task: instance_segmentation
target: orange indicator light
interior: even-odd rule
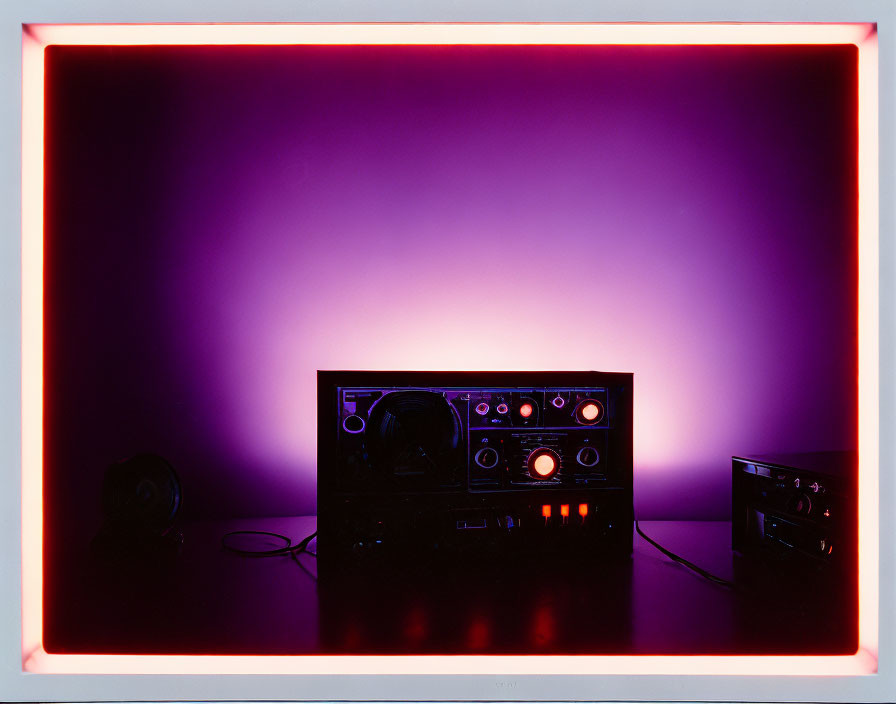
[[[568,504],[564,504],[560,506],[560,515],[563,517],[568,517],[569,515],[570,509]]]
[[[543,505],[542,508],[542,516],[545,518],[550,518],[551,516],[551,506],[549,505]]]
[[[587,404],[582,408],[581,413],[583,418],[587,420],[593,420],[597,418],[599,413],[598,405],[592,404]]]
[[[536,473],[541,476],[546,477],[552,474],[555,468],[555,463],[553,458],[547,454],[542,454],[537,457],[533,463],[533,467]]]
[[[520,407],[519,412],[522,417],[527,418],[532,415],[533,409],[531,404],[526,403]]]
[[[578,507],[578,512],[581,517],[586,517],[588,513],[588,504],[584,503],[580,503]]]

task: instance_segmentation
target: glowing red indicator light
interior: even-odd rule
[[[519,412],[523,418],[527,418],[531,416],[533,412],[533,408],[531,404],[525,403],[520,407]]]
[[[545,518],[550,518],[551,516],[551,506],[549,505],[543,505],[542,508],[542,516]]]
[[[599,407],[595,404],[591,403],[585,405],[581,410],[581,414],[584,419],[589,421],[597,418],[599,414]]]
[[[550,476],[555,470],[555,461],[549,454],[540,454],[535,460],[533,464],[533,468],[536,473],[541,476],[544,477]]]
[[[560,506],[560,513],[561,517],[568,517],[570,512],[570,508],[568,504],[564,504]]]
[[[582,503],[578,505],[578,511],[579,515],[583,518],[587,516],[588,512],[588,504],[584,503]]]

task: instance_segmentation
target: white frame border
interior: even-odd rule
[[[335,660],[340,662],[333,667],[324,666],[321,656],[314,656],[309,658],[301,658],[305,660],[316,661],[314,666],[309,670],[300,668],[299,672],[331,673],[336,676],[349,670],[360,673],[358,677],[322,677],[318,675],[295,675],[287,677],[270,677],[261,679],[252,677],[235,678],[246,682],[265,683],[248,696],[257,696],[264,691],[269,691],[269,685],[277,681],[290,680],[290,681],[301,680],[318,685],[323,681],[328,681],[330,686],[335,690],[340,690],[344,692],[356,692],[356,698],[370,697],[375,691],[380,698],[383,691],[396,691],[393,686],[398,684],[401,690],[402,686],[423,680],[433,680],[433,676],[424,676],[433,672],[454,672],[477,673],[478,676],[461,678],[455,677],[435,677],[440,681],[446,682],[449,686],[447,690],[441,688],[437,691],[444,692],[448,698],[465,698],[462,692],[476,692],[476,695],[467,694],[479,698],[507,698],[511,696],[515,698],[531,698],[523,695],[525,690],[529,693],[534,693],[536,698],[556,698],[556,689],[546,690],[537,686],[527,674],[533,672],[531,658],[513,658],[513,660],[529,660],[527,665],[513,666],[509,663],[499,663],[490,658],[357,658],[361,662],[355,663],[349,668],[345,667],[348,663],[346,658],[327,658],[327,660]],[[538,671],[553,674],[580,675],[581,677],[570,677],[562,678],[566,686],[574,683],[583,684],[587,683],[585,690],[595,694],[608,695],[615,698],[623,697],[629,700],[634,693],[641,692],[633,698],[643,698],[646,693],[646,698],[652,699],[669,698],[664,696],[658,697],[653,695],[664,690],[655,688],[652,684],[659,684],[665,680],[667,686],[671,685],[678,694],[675,698],[682,695],[689,699],[704,698],[707,693],[715,692],[714,696],[708,697],[714,699],[725,699],[725,695],[719,696],[720,691],[717,686],[709,686],[721,684],[724,688],[732,685],[731,680],[745,680],[746,690],[740,687],[732,691],[739,691],[737,699],[743,699],[745,694],[750,688],[748,684],[751,678],[725,676],[713,672],[711,677],[701,676],[696,673],[686,680],[679,678],[684,672],[680,666],[684,663],[676,662],[679,658],[671,657],[656,658],[657,663],[649,663],[642,657],[625,657],[625,659],[637,659],[640,665],[618,668],[623,663],[617,662],[607,669],[598,668],[596,671],[589,666],[581,667],[586,663],[576,661],[594,660],[594,658],[539,658]],[[882,250],[884,244],[887,248],[887,252],[892,255],[893,246],[892,239],[892,228],[885,228],[882,220],[880,233],[887,233],[887,238],[877,237],[878,213],[876,205],[877,191],[874,187],[877,185],[877,175],[878,169],[877,158],[878,154],[884,155],[884,149],[892,150],[892,136],[887,133],[885,143],[879,143],[877,139],[876,124],[877,110],[866,111],[865,119],[860,114],[860,131],[865,140],[874,137],[874,144],[873,155],[860,162],[860,293],[860,325],[862,329],[862,335],[860,339],[860,389],[865,389],[861,384],[863,379],[867,380],[870,372],[876,379],[879,362],[880,341],[877,334],[877,324],[879,307],[881,302],[878,298],[878,289],[880,282],[878,275],[879,270],[888,266],[892,272],[892,262],[884,262],[879,260],[879,245]],[[788,663],[788,667],[767,667],[762,673],[768,676],[762,679],[767,685],[773,680],[781,685],[781,693],[785,690],[790,688],[788,684],[802,680],[804,686],[799,689],[803,693],[796,697],[792,696],[786,697],[792,699],[802,699],[804,696],[817,701],[841,700],[845,699],[875,701],[874,696],[869,696],[873,691],[886,692],[878,687],[885,682],[893,683],[892,658],[891,650],[887,659],[881,658],[880,669],[877,675],[849,676],[856,671],[850,666],[846,670],[840,669],[840,665],[836,662],[840,658],[826,658],[831,668],[826,676],[822,677],[802,678],[791,676],[794,672],[793,665],[799,666],[799,657]],[[885,378],[878,379],[878,383],[864,394],[860,390],[860,451],[865,458],[872,454],[876,457],[879,440],[877,430],[877,413],[879,401],[879,388],[882,381],[892,390],[892,374]],[[11,679],[15,681],[15,691],[21,693],[17,696],[8,697],[21,700],[44,699],[54,699],[59,697],[47,696],[49,689],[41,684],[35,691],[33,685],[40,683],[58,682],[72,678],[64,675],[54,675],[32,674],[24,675],[19,668],[18,676]],[[391,676],[383,675],[373,677],[371,681],[388,689],[383,690],[378,686],[373,690],[365,685],[356,690],[352,683],[358,684],[369,679],[363,673],[383,672],[382,666],[387,662],[393,664],[389,667],[390,671],[395,669],[394,664],[404,665],[403,660],[413,660],[425,664],[422,668],[407,669],[403,667],[397,669],[403,672],[412,672],[420,674],[414,677],[395,675]],[[33,455],[29,455],[28,434],[29,428],[27,420],[29,416],[28,395],[28,376],[27,371],[29,363],[33,365],[33,356],[25,354],[22,358],[26,371],[23,375],[23,386],[22,406],[24,425],[22,431],[24,440],[21,461],[26,463],[34,460]],[[29,311],[40,310],[40,300],[35,301],[33,295],[29,298],[29,292],[27,288],[23,293],[21,326],[22,341],[25,345],[25,349],[28,350],[28,339],[34,340],[33,315],[29,315]],[[881,108],[892,114],[892,52],[887,45],[885,54],[883,48],[881,53],[886,56],[886,62],[880,62],[881,77],[889,79],[881,83],[882,93]],[[186,679],[197,683],[204,680],[200,677],[194,677],[163,675],[152,679],[154,683],[171,682],[178,682],[182,686],[175,686],[174,691],[178,690],[184,693],[166,697],[157,697],[153,695],[151,690],[157,690],[155,686],[149,687],[145,694],[141,692],[141,696],[148,695],[149,698],[192,698],[188,692],[194,688],[188,687],[184,689],[183,685],[187,684]],[[28,240],[27,235],[21,252],[23,265],[24,280],[28,280],[29,272],[33,275],[35,271],[35,261],[39,261],[39,251],[34,249],[34,240]],[[93,683],[119,683],[115,690],[127,692],[134,684],[128,685],[127,681],[133,683],[135,678],[108,676],[80,677],[81,681],[89,680]],[[234,696],[242,696],[238,693],[245,690],[228,685],[224,687],[213,687],[206,689],[196,690],[202,692],[200,698],[216,698],[215,693],[222,698],[230,698]],[[860,529],[865,536],[873,535],[877,543],[878,529],[884,531],[885,516],[880,516],[880,525],[875,515],[873,520],[863,520]],[[34,155],[26,152],[23,156],[28,158],[23,159],[21,176],[24,186],[22,194],[23,202],[28,202],[28,187],[29,179],[33,180],[34,174],[28,171],[28,164],[33,162],[29,161]],[[283,672],[275,662],[281,658],[262,657],[261,660],[269,663],[263,666],[235,670],[244,672],[265,673]],[[890,647],[893,630],[890,626],[892,621],[892,615],[891,610],[887,615],[885,623],[887,628],[882,629],[880,648],[881,655],[887,655],[886,648]],[[887,571],[881,571],[881,582],[892,585],[892,579],[892,556],[891,551],[882,556],[882,565]],[[893,14],[891,6],[888,14],[880,7],[875,7],[876,16],[872,18],[877,20],[879,33],[883,30],[881,20],[886,18],[889,22],[883,26],[889,30]],[[867,623],[863,619],[862,641],[864,645],[870,642],[864,637],[871,632],[869,628],[876,630],[879,619],[875,618],[872,623]],[[192,658],[197,672],[212,672],[218,670],[217,666],[207,669],[208,665],[202,664],[203,658]],[[860,498],[863,505],[877,505],[879,495],[866,493]],[[39,646],[35,646],[33,641],[29,644],[32,646],[31,657],[32,667],[42,659]],[[876,51],[876,35],[874,35],[873,48],[866,39],[856,40],[862,51]],[[892,478],[887,475],[886,480],[887,487],[882,485],[880,495],[888,497],[892,495]],[[25,231],[36,226],[33,219],[29,221],[26,207],[24,211],[21,224]],[[172,672],[165,665],[159,664],[146,669],[141,668],[143,672]],[[281,690],[280,696],[268,696],[264,698],[284,698],[283,692],[287,691],[292,692],[285,698],[296,698],[301,693],[292,687],[287,690]],[[106,12],[106,18],[113,18],[121,22],[121,8],[117,8],[113,11],[107,7]],[[444,669],[440,667],[434,667],[434,663],[447,660],[454,662],[461,667]],[[887,203],[886,213],[879,214],[892,226],[892,200]],[[25,128],[21,137],[27,145],[28,129],[33,129],[37,123],[29,120],[25,122]],[[313,686],[302,698],[319,698],[319,694],[322,690],[317,686]],[[111,670],[104,664],[104,672],[136,672],[131,665]],[[6,686],[8,673],[5,666],[7,661],[4,657],[3,666],[4,698],[7,698]],[[421,25],[429,32],[438,32],[445,27],[441,25]],[[40,31],[32,32],[35,41],[39,44],[46,40],[46,35],[41,37]],[[33,491],[34,487],[29,487],[27,483],[22,488],[23,499],[28,499],[28,491]],[[874,658],[874,653],[870,650],[858,657],[865,657],[865,666],[867,671],[868,657]],[[34,536],[22,535],[24,543],[19,543],[29,547]],[[886,330],[887,336],[886,341],[892,350],[892,330]],[[47,656],[42,657],[86,658],[101,657],[99,656]],[[486,43],[502,43],[497,41],[495,35],[483,40]],[[23,643],[19,640],[19,667],[23,665],[21,656]],[[892,300],[884,298],[883,302],[892,313]],[[619,675],[637,675],[637,677],[626,682]],[[592,698],[581,696],[582,687],[572,688],[580,695],[569,698]],[[90,672],[92,668],[88,666],[83,669],[79,666],[74,668],[75,671]],[[875,236],[862,237],[863,228],[867,234],[873,228]],[[29,556],[33,557],[34,553],[26,549],[25,554],[26,567]],[[10,585],[4,579],[3,584],[3,595],[7,594],[7,589]],[[582,31],[582,25],[568,25],[578,32]],[[26,92],[23,102],[23,107],[27,110],[28,96]],[[32,683],[23,689],[19,686],[22,681]],[[892,193],[892,181],[886,183],[888,192]],[[484,31],[481,25],[464,25],[468,27],[481,27],[475,31]],[[732,28],[743,30],[744,25],[731,25]],[[497,31],[502,32],[508,25],[499,25]],[[169,684],[166,688],[163,684],[163,691],[173,692]],[[889,400],[888,408],[892,418],[892,401]],[[545,25],[535,24],[533,25],[523,25],[523,27],[541,27]],[[397,25],[402,32],[406,32],[406,25]],[[500,676],[489,674],[499,671],[507,674]],[[206,660],[219,662],[222,658],[215,657]],[[15,588],[16,596],[21,598],[21,590]],[[2,614],[4,624],[7,620],[9,613]],[[3,443],[0,447],[5,448],[5,436],[0,436]],[[802,19],[795,16],[791,7],[791,19]],[[33,628],[33,624],[25,623],[25,629]],[[91,2],[91,7],[100,6],[99,2]],[[568,39],[559,43],[578,43]],[[206,22],[209,14],[221,14],[213,12],[206,11]],[[145,659],[152,659],[153,656],[136,656]],[[100,697],[90,696],[89,699],[102,699],[107,697]],[[37,696],[23,696],[29,691]],[[648,665],[647,670],[649,674],[645,674],[645,670],[641,665]],[[548,691],[553,692],[553,696],[544,696]],[[862,137],[860,137],[860,154],[862,151]],[[166,656],[161,660],[170,660],[172,656]],[[482,666],[483,661],[490,661],[487,666]],[[819,674],[816,670],[804,674]],[[387,39],[388,43],[394,43],[394,38]],[[513,29],[517,32],[521,27],[517,25]],[[699,683],[707,686],[691,687]],[[280,43],[266,40],[262,43]],[[0,260],[6,266],[10,261]],[[685,682],[690,684],[686,687],[680,686]],[[642,38],[634,43],[644,43]],[[884,484],[885,477],[881,476],[881,483]],[[226,21],[226,17],[214,18]],[[206,28],[214,28],[214,25],[206,25]],[[860,105],[865,105],[864,101],[860,98]],[[31,590],[26,590],[26,594],[33,594]],[[767,658],[757,658],[757,660],[770,660]],[[710,674],[710,671],[704,671],[703,675]],[[63,17],[59,21],[70,21]],[[28,51],[28,40],[24,48]],[[867,334],[869,323],[871,334]],[[124,690],[120,689],[120,684],[124,684]],[[18,137],[18,130],[12,131]],[[295,661],[293,657],[284,660]],[[595,688],[598,683],[605,685]],[[6,456],[16,456],[16,452]],[[637,686],[636,682],[647,686]],[[49,690],[57,690],[54,685]],[[27,90],[28,81],[23,87]],[[460,662],[466,660],[472,661],[469,663]],[[557,678],[544,678],[552,681]],[[386,662],[376,663],[378,659]],[[419,695],[410,697],[420,699]],[[320,31],[319,25],[314,31]],[[892,166],[892,157],[888,162]],[[34,445],[29,449],[33,453]],[[867,565],[863,564],[863,568],[867,570]],[[90,691],[94,691],[94,687],[89,687]],[[886,153],[891,157],[891,150]],[[4,412],[11,410],[4,407]],[[669,675],[674,676],[670,682]],[[50,40],[58,42],[58,38]],[[143,39],[136,43],[144,43]],[[881,189],[885,185],[882,180]],[[228,668],[229,673],[235,671]],[[126,698],[114,696],[110,698]],[[147,18],[137,18],[143,21]],[[290,18],[294,19],[308,19],[306,18]],[[42,29],[56,29],[54,28],[38,28]],[[860,71],[862,63],[860,56]],[[819,658],[809,658],[815,661]],[[287,670],[293,673],[297,670]],[[227,677],[228,682],[233,678]],[[846,689],[841,688],[845,683]],[[881,174],[882,179],[886,171]],[[887,438],[891,446],[892,441]],[[877,601],[875,594],[873,601]],[[105,660],[109,656],[102,656]],[[115,657],[128,657],[126,656],[111,656]],[[719,657],[712,660],[719,661]],[[523,31],[532,31],[527,28]],[[34,669],[43,669],[41,666]],[[624,684],[620,689],[619,684]],[[850,9],[856,9],[855,5]],[[294,43],[291,39],[288,43]],[[226,661],[231,657],[225,657]],[[73,668],[61,668],[70,670]],[[482,684],[487,685],[483,689]],[[885,615],[881,614],[882,620]],[[15,622],[16,618],[10,619]],[[509,43],[520,43],[512,41]],[[4,646],[7,645],[4,639]],[[340,687],[340,680],[343,686]],[[886,520],[890,520],[887,515]],[[608,658],[614,660],[618,658]],[[209,681],[206,677],[205,682]],[[14,411],[19,409],[10,409]],[[239,658],[242,656],[233,656]]]

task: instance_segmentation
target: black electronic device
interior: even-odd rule
[[[762,606],[742,624],[745,631],[767,652],[782,650],[789,653],[786,639],[779,640],[768,637],[778,623],[792,619],[795,612],[806,625],[806,641],[813,652],[853,653],[858,646],[858,492],[857,454],[853,452],[815,452],[800,454],[736,456],[732,458],[732,548],[740,554],[735,563],[735,577]]]
[[[477,554],[497,557],[535,550],[549,555],[583,548],[597,554],[630,555],[632,547],[632,374],[592,372],[411,372],[318,371],[318,553],[321,566],[418,559],[422,556],[451,555],[453,559]]]
[[[742,553],[772,555],[808,565],[852,563],[856,554],[857,538],[857,460],[855,452],[818,452],[801,454],[732,457],[732,547]]]

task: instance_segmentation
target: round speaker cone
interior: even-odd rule
[[[104,477],[101,500],[105,519],[111,524],[124,525],[144,533],[164,534],[171,526],[181,504],[181,485],[173,467],[162,457],[152,454],[140,454],[108,467]]]
[[[420,477],[436,480],[442,483],[455,481],[460,470],[463,434],[460,419],[454,406],[440,393],[422,390],[409,390],[390,393],[383,397],[371,408],[365,432],[365,440],[371,464],[377,469],[398,478]]]

